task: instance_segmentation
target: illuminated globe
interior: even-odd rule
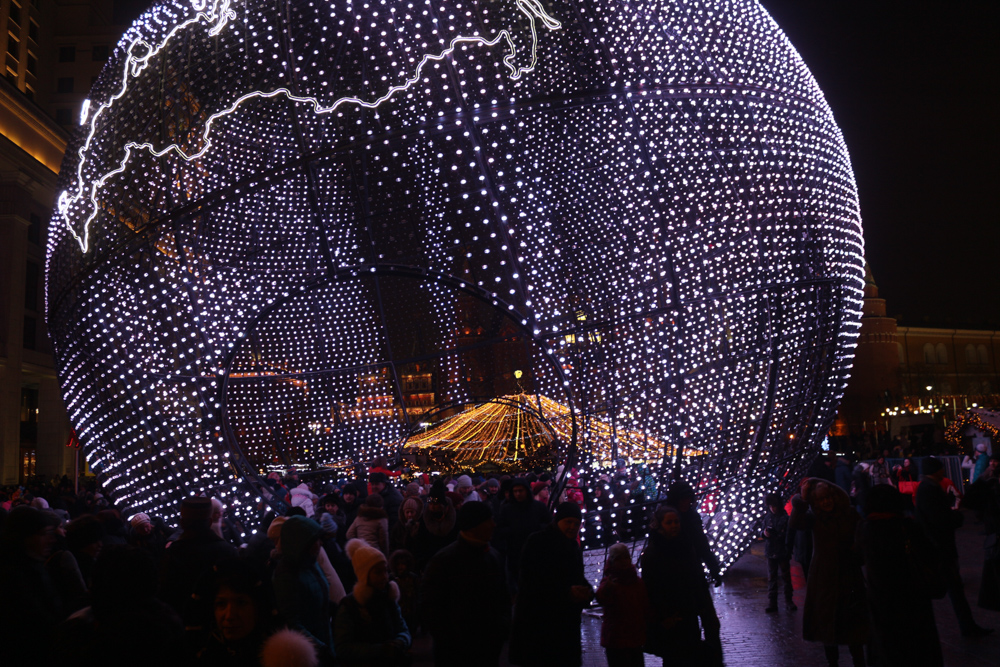
[[[270,471],[290,467],[345,476],[374,457],[406,455],[417,468],[470,456],[471,433],[460,444],[435,435],[444,424],[476,424],[474,410],[501,400],[505,409],[486,411],[498,425],[532,415],[533,435],[490,440],[484,426],[471,429],[503,469],[569,457],[589,471],[618,458],[659,467],[664,481],[680,473],[697,487],[717,552],[728,563],[747,543],[766,490],[789,490],[819,449],[846,384],[858,329],[863,285],[862,238],[855,184],[845,144],[819,88],[784,35],[757,2],[562,0],[335,0],[161,1],[129,29],[83,105],[79,135],[67,152],[48,247],[48,319],[70,418],[107,493],[127,508],[173,517],[181,497],[201,491],[222,498],[249,530],[271,502],[261,480]]]

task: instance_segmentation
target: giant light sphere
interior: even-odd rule
[[[582,466],[600,466],[615,452],[587,450],[591,419],[660,448],[651,458],[697,484],[715,547],[726,562],[747,542],[766,490],[788,490],[818,449],[846,384],[858,328],[863,285],[862,240],[855,181],[841,134],[815,81],[784,35],[757,2],[576,0],[175,0],[159,2],[127,31],[82,108],[78,135],[66,153],[48,247],[48,316],[67,406],[91,466],[114,499],[133,510],[173,516],[181,496],[204,492],[223,498],[250,529],[267,500],[259,479],[271,467],[342,468],[396,451],[408,434],[496,397],[523,394],[554,401],[569,411]]]

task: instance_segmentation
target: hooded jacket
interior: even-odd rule
[[[329,609],[329,583],[317,563],[316,558],[310,551],[323,532],[316,522],[305,517],[294,516],[287,519],[281,527],[281,555],[273,577],[274,590],[279,611],[287,620],[290,627],[307,635],[317,646],[320,653],[333,652],[333,642]]]

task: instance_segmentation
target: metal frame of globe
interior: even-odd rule
[[[272,311],[275,324],[307,326],[278,305],[300,308],[318,323],[298,348],[288,347],[260,368],[306,369],[317,376],[308,389],[274,380],[269,395],[308,424],[341,428],[345,438],[308,455],[319,462],[370,453],[399,429],[371,419],[337,425],[335,405],[359,398],[387,412],[365,378],[328,370],[381,367],[397,357],[379,355],[397,322],[381,316],[381,341],[371,338],[373,316],[399,295],[311,287],[344,270],[392,283],[384,265],[415,267],[413,298],[426,306],[425,331],[441,350],[450,349],[457,290],[430,276],[451,276],[503,303],[565,375],[549,373],[534,391],[554,398],[564,391],[581,421],[599,415],[675,448],[684,474],[719,499],[709,514],[709,534],[724,564],[742,549],[763,509],[763,491],[790,491],[817,451],[846,384],[858,330],[863,282],[862,241],[856,189],[844,141],[815,82],[768,14],[753,0],[623,4],[613,0],[463,0],[463,12],[441,12],[440,3],[379,0],[367,9],[287,0],[162,0],[127,32],[81,110],[81,132],[68,149],[47,249],[47,317],[70,419],[108,494],[128,508],[172,517],[182,496],[202,492],[219,496],[248,528],[254,529],[261,497],[257,474],[243,466],[225,422],[235,409],[224,388],[240,342]],[[453,403],[470,395],[454,356],[436,366]],[[261,438],[289,426],[273,415],[244,426]],[[303,290],[327,301],[305,304]],[[683,461],[685,448],[708,452]]]

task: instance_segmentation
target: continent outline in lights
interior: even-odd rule
[[[57,199],[57,208],[69,232],[76,240],[85,255],[90,248],[89,227],[99,212],[97,193],[112,177],[125,172],[134,151],[142,150],[157,158],[172,153],[187,162],[199,159],[212,148],[211,131],[214,122],[235,112],[247,101],[253,99],[267,99],[282,96],[297,104],[310,104],[316,115],[328,114],[347,104],[369,109],[377,108],[398,93],[406,91],[421,79],[423,70],[428,63],[445,61],[460,44],[475,44],[490,47],[506,41],[509,52],[501,59],[509,71],[510,79],[515,81],[534,70],[537,64],[538,36],[536,18],[549,30],[561,29],[561,23],[547,14],[538,0],[516,0],[516,6],[529,19],[532,43],[530,64],[525,67],[515,66],[517,50],[509,30],[503,28],[491,39],[479,36],[458,36],[449,41],[449,47],[437,54],[424,54],[410,77],[401,84],[390,87],[387,92],[370,102],[357,97],[341,97],[325,107],[316,97],[294,95],[288,88],[280,87],[270,91],[251,91],[238,98],[228,107],[209,116],[202,133],[203,147],[189,155],[177,144],[170,144],[160,149],[148,142],[129,142],[124,146],[125,153],[115,169],[90,182],[89,211],[84,221],[81,236],[74,228],[70,209],[85,197],[86,181],[83,173],[91,143],[98,130],[98,118],[128,92],[129,77],[136,78],[179,32],[198,22],[216,23],[207,33],[211,36],[219,35],[237,14],[230,8],[231,0],[213,0],[209,8],[207,0],[192,0],[192,8],[198,13],[171,29],[156,49],[140,37],[127,46],[121,89],[91,115],[89,98],[84,101],[81,111],[81,124],[90,123],[86,139],[77,151],[79,158],[76,175],[76,193],[62,192]],[[137,47],[146,47],[147,53],[141,57],[134,54]]]

